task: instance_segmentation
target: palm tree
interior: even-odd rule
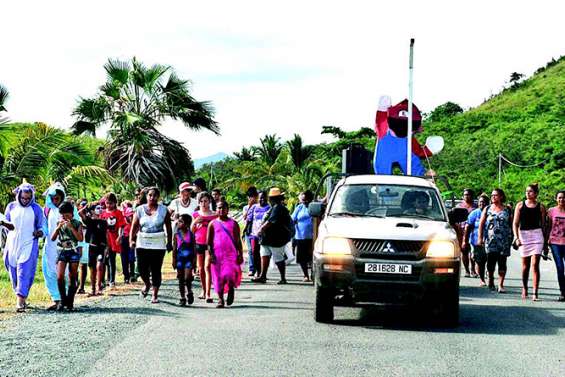
[[[60,181],[66,184],[70,194],[76,194],[79,186],[90,185],[97,190],[102,191],[104,183],[111,183],[112,179],[107,170],[100,166],[86,140],[80,137],[70,135],[61,130],[50,127],[43,123],[37,123],[22,130],[17,142],[10,147],[3,165],[0,168],[0,202],[6,202],[8,198],[7,194],[24,178],[34,183],[39,192],[47,187],[51,181]]]
[[[294,134],[294,138],[286,142],[286,145],[289,150],[292,161],[296,170],[300,171],[304,168],[305,163],[312,155],[314,150],[313,146],[309,145],[303,145],[302,139],[299,134]]]
[[[244,147],[243,146],[240,152],[234,152],[234,156],[239,160],[237,161],[254,161],[256,157],[255,158],[255,153],[252,147],[248,148]]]
[[[277,159],[283,148],[283,146],[280,141],[280,138],[275,134],[267,135],[260,139],[261,146],[253,147],[254,152],[268,165],[273,165]]]
[[[189,152],[182,144],[163,135],[156,129],[162,122],[168,119],[180,121],[191,130],[208,130],[219,135],[219,128],[213,117],[213,109],[210,103],[197,101],[190,95],[190,82],[178,77],[170,66],[158,65],[147,67],[134,58],[131,62],[110,60],[104,65],[107,75],[107,81],[100,88],[99,94],[93,98],[81,98],[73,113],[77,120],[72,127],[76,134],[88,133],[94,135],[97,129],[104,124],[109,126],[107,142],[104,148],[105,164],[109,171],[121,174],[126,180],[142,185],[153,185],[157,184],[166,189],[174,188],[178,180],[193,172],[193,167]]]

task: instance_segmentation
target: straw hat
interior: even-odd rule
[[[269,190],[268,197],[274,197],[283,196],[285,193],[280,190],[280,188],[276,187],[274,187]]]

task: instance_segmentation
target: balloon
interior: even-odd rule
[[[444,147],[444,141],[443,137],[439,136],[428,136],[426,140],[426,146],[434,155],[440,152]]]

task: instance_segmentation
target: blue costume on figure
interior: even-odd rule
[[[394,106],[390,106],[390,97],[381,97],[378,110],[376,115],[375,130],[377,137],[374,158],[374,170],[375,174],[389,175],[392,174],[394,165],[397,164],[405,175],[407,172],[407,141],[408,115],[408,100],[403,101]],[[412,152],[411,159],[413,176],[425,176],[426,170],[420,159],[432,155],[432,151],[426,146],[422,146],[413,135],[412,138]],[[421,132],[421,115],[419,110],[413,103],[413,133]],[[438,153],[443,146],[443,139],[435,136],[436,140],[441,139],[441,147],[436,147],[433,153]]]

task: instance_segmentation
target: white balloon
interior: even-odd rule
[[[439,136],[430,136],[426,138],[426,146],[434,155],[440,152],[444,147],[444,141],[443,137]]]

